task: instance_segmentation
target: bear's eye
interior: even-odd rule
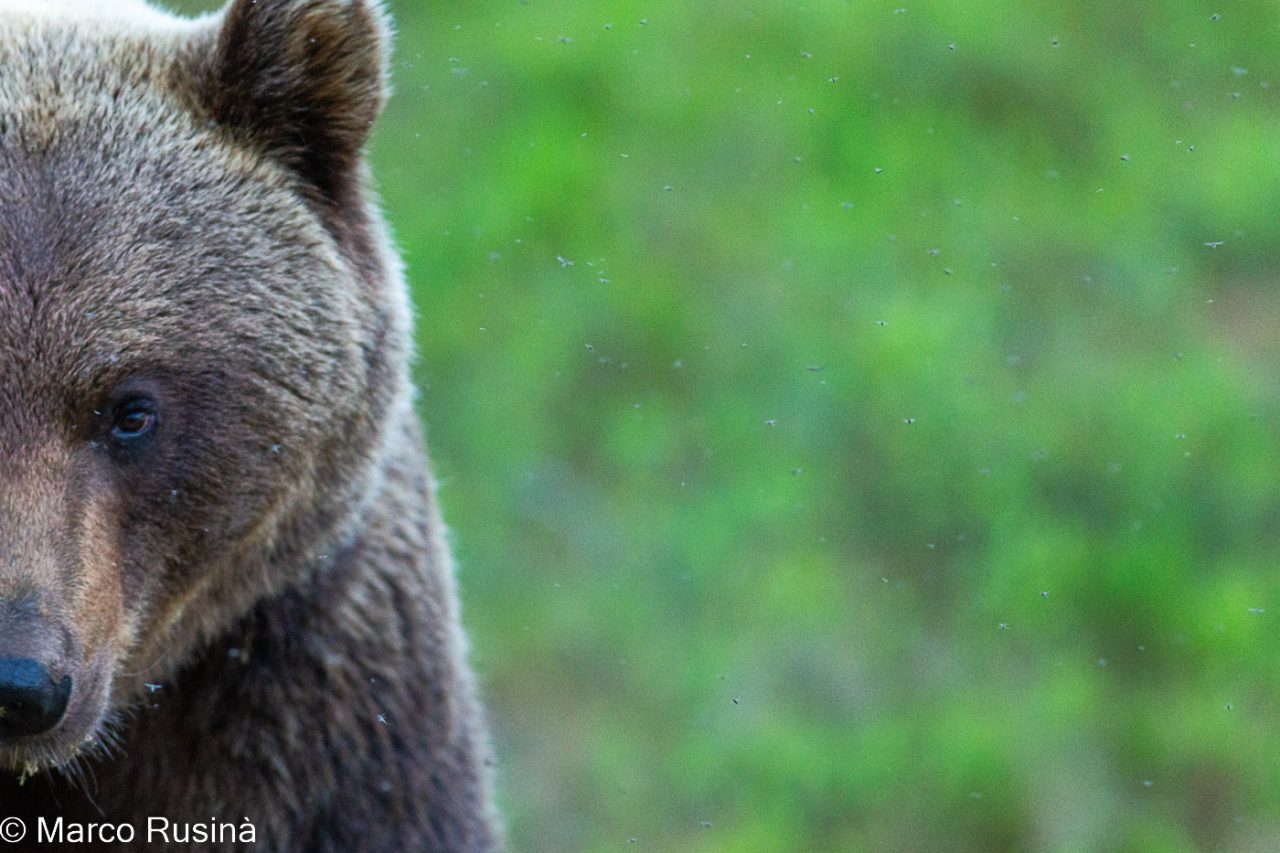
[[[125,443],[136,441],[150,434],[156,425],[155,405],[151,400],[144,398],[134,398],[124,402],[116,410],[112,431],[112,435],[115,440]]]

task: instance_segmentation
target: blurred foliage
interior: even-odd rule
[[[395,96],[372,147],[378,184],[405,255],[418,309],[421,401],[457,547],[474,655],[491,706],[509,834],[516,850],[829,851],[892,850],[1274,850],[1280,837],[1280,642],[1280,378],[1280,233],[1280,15],[1267,3],[859,2],[391,2],[399,28]]]

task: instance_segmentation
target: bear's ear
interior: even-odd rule
[[[232,0],[224,13],[203,97],[216,120],[292,168],[325,199],[333,202],[358,164],[361,150],[386,99],[386,76],[389,27],[379,0]]]

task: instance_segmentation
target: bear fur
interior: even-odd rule
[[[497,848],[483,721],[466,661],[449,554],[411,398],[409,306],[400,266],[371,195],[362,149],[386,96],[388,21],[377,0],[232,0],[222,12],[187,21],[133,0],[0,0],[0,660],[38,660],[53,680],[74,683],[64,717],[42,735],[0,738],[0,816],[49,825],[131,824],[148,849],[191,849],[188,844],[147,837],[148,820],[255,827],[253,843],[222,833],[203,849],[298,851],[483,851]]]

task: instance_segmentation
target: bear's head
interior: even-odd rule
[[[361,150],[385,98],[387,26],[377,0],[233,0],[222,13],[194,20],[177,20],[136,0],[0,0],[0,767],[55,767],[109,739],[113,719],[269,594],[332,558],[360,513],[393,421],[407,406],[407,313],[402,283],[377,214],[367,201]]]

